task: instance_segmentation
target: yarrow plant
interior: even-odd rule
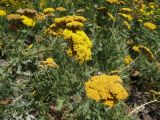
[[[86,61],[91,60],[91,51],[92,43],[88,37],[82,29],[86,20],[87,19],[81,16],[65,16],[67,17],[56,18],[54,19],[54,23],[48,27],[45,31],[45,33],[50,33],[54,35],[63,36],[65,40],[67,40],[70,46],[67,52],[67,53],[69,56],[73,56],[75,59],[76,60],[80,62],[80,63],[84,63]]]
[[[159,78],[160,70],[159,31],[160,5],[158,0],[96,0],[93,2],[88,2],[84,0],[55,0],[22,0],[1,0],[0,3],[0,107],[0,119],[19,119],[72,120],[88,120],[92,119],[99,120],[138,120],[139,115],[143,119],[149,118],[158,119],[160,113],[158,106],[160,91]]]
[[[123,86],[122,84],[122,80],[120,76],[115,75],[111,75],[101,74],[103,75],[99,75],[91,77],[85,84],[86,95],[90,98],[97,101],[101,101],[105,104],[104,105],[110,106],[108,107],[113,107],[119,100],[123,100],[127,98],[128,97],[128,93],[127,92]]]

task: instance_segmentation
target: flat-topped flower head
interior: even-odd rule
[[[23,15],[21,16],[22,22],[23,24],[29,27],[34,27],[36,23],[35,22],[33,19]]]
[[[67,9],[63,7],[58,7],[54,10],[62,12],[67,11]]]
[[[48,33],[57,36],[61,36],[70,44],[68,44],[69,46],[67,52],[68,56],[70,56],[74,58],[74,59],[80,63],[83,63],[87,61],[91,60],[91,51],[92,43],[88,36],[86,34],[83,30],[82,28],[84,27],[84,23],[87,19],[82,16],[64,16],[66,17],[54,18],[54,23],[49,26],[45,31],[45,33]]]
[[[157,28],[155,24],[150,22],[145,22],[144,25],[144,27],[148,28],[146,29],[155,30]]]
[[[119,100],[123,100],[127,98],[128,96],[128,94],[126,90],[125,89],[122,84],[122,80],[120,76],[115,75],[111,75],[101,74],[103,75],[99,75],[91,77],[88,81],[88,82],[85,83],[85,87],[86,95],[90,98],[97,101],[102,101],[103,103],[109,107],[113,107]]]
[[[43,13],[51,13],[55,11],[55,9],[53,8],[45,8],[43,11]]]

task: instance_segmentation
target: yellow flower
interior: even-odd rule
[[[22,22],[23,24],[29,27],[34,27],[35,25],[35,21],[33,19],[23,15],[21,16]]]
[[[0,16],[6,16],[6,11],[2,10],[0,10]]]
[[[55,11],[55,9],[53,8],[45,8],[43,11],[43,13],[50,13]]]
[[[54,35],[61,36],[66,40],[69,42],[69,49],[67,51],[68,56],[71,56],[80,63],[84,63],[86,61],[91,60],[91,51],[92,43],[88,37],[82,29],[82,27],[85,25],[83,24],[86,20],[87,19],[82,16],[64,16],[66,17],[56,18],[54,19],[54,23],[48,27],[45,31],[45,33],[49,33]]]
[[[69,30],[65,30],[63,34],[64,38],[69,40],[69,41],[72,45],[70,49],[69,49],[67,53],[68,53],[69,57],[71,54],[75,59],[76,60],[80,62],[80,63],[84,63],[86,61],[91,60],[91,51],[92,43],[86,34],[81,30],[77,30],[76,33],[73,33],[73,32]]]
[[[66,25],[66,24],[74,21],[81,22],[82,23],[86,21],[86,20],[87,19],[82,16],[67,16],[59,18],[54,18],[54,21],[56,25],[64,25],[62,24]]]
[[[8,21],[15,20],[20,20],[21,19],[21,15],[19,14],[10,14],[6,16],[6,17]]]
[[[28,49],[31,49],[33,46],[33,44],[32,44],[28,46]]]
[[[73,30],[65,29],[62,34],[64,38],[64,39],[68,40],[72,39],[73,32],[71,31]]]
[[[56,11],[64,12],[62,11],[67,11],[67,9],[63,7],[58,7],[57,6]]]
[[[91,50],[90,50],[92,46],[92,43],[86,34],[81,30],[77,30],[75,34],[72,30],[65,29],[67,30],[64,30],[63,34],[62,34],[64,38],[64,39],[68,40],[71,44],[72,45],[67,52],[67,53],[69,56],[73,56],[75,59],[76,60],[80,62],[80,63],[84,63],[86,61],[91,60]]]
[[[109,107],[113,107],[119,100],[123,100],[127,98],[128,96],[128,94],[124,87],[122,85],[122,78],[121,80],[120,76],[115,75],[111,75],[101,74],[103,75],[99,75],[91,77],[85,84],[85,87],[86,95],[90,98],[97,101],[103,101],[105,106],[106,104]]]
[[[128,12],[132,12],[133,10],[129,8],[122,8],[118,11]]]
[[[139,46],[133,46],[132,49],[133,50],[136,52],[141,53],[140,48]]]
[[[48,64],[52,64],[54,61],[54,59],[52,58],[47,58],[45,62]]]
[[[150,59],[148,60],[153,60],[154,58],[154,56],[150,49],[144,46],[140,45],[139,46],[139,47],[144,54]]]
[[[81,16],[73,16],[74,21],[77,21],[83,23],[87,21],[87,19],[85,17]]]
[[[144,46],[140,45],[136,46],[133,46],[132,49],[137,52],[139,53],[143,53],[147,56],[149,60],[153,60],[154,58],[154,56],[150,49]]]
[[[132,15],[120,13],[118,14],[125,18],[129,20],[130,21],[134,20],[133,19]]]
[[[113,3],[118,4],[125,4],[125,2],[124,1],[114,0],[107,0],[105,1],[110,3],[111,4],[115,4]]]
[[[118,3],[118,0],[105,0],[108,2],[112,4],[114,3]]]
[[[39,14],[36,14],[35,18],[37,21],[41,21],[45,20],[46,16],[42,13],[37,13]]]
[[[130,55],[126,55],[128,56],[125,56],[124,61],[124,63],[128,65],[129,64],[133,61],[133,60]]]
[[[127,21],[123,21],[123,24],[129,29],[127,30],[131,30],[131,26]]]
[[[76,21],[72,21],[74,22],[67,23],[66,26],[67,28],[78,29],[83,27],[84,26],[83,23]]]
[[[115,18],[112,14],[108,12],[107,14],[115,23]]]
[[[41,61],[38,66],[38,67],[43,68],[58,68],[58,66],[55,62],[53,58],[48,58],[44,61]]]
[[[150,22],[146,22],[145,24],[144,22],[144,26],[149,29],[152,30],[156,29],[156,25],[155,24]]]
[[[76,51],[76,54],[74,56],[75,60],[76,60],[80,63],[84,63],[86,61],[91,60],[91,50],[86,47],[86,46],[79,44],[80,45],[76,45],[72,48],[74,48],[74,51]]]

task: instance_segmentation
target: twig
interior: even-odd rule
[[[128,114],[128,118],[130,116],[135,112],[141,108],[145,107],[144,106],[155,102],[160,102],[160,101],[156,101],[158,100],[156,99],[152,101],[151,101],[141,105],[141,106],[136,107],[135,109]]]

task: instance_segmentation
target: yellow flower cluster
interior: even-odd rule
[[[23,15],[21,17],[23,24],[29,27],[34,27],[35,25],[35,21],[33,19]]]
[[[41,21],[45,20],[46,17],[45,14],[41,13],[42,12],[38,12],[34,9],[31,9],[27,8],[23,9],[19,8],[21,9],[17,9],[15,13],[9,14],[6,16],[7,20],[10,21],[10,26],[18,26],[18,28],[22,26],[23,24],[29,27],[33,27],[35,26],[37,22],[41,22]]]
[[[51,13],[57,11],[63,12],[68,10],[67,9],[63,7],[58,7],[54,9],[53,7],[48,7],[50,8],[45,8],[43,11],[43,13],[48,14],[46,13]]]
[[[125,4],[125,2],[124,1],[116,0],[106,0],[106,2],[109,2],[111,4]]]
[[[86,93],[88,97],[97,101],[103,101],[104,103],[104,105],[106,105],[110,107],[113,107],[119,100],[123,100],[127,98],[128,96],[128,94],[124,87],[122,85],[122,78],[121,80],[120,76],[115,75],[111,75],[101,74],[103,75],[94,76],[89,79],[88,82],[85,83],[85,87]]]
[[[6,16],[6,11],[2,10],[0,10],[0,16]]]
[[[66,25],[68,23],[75,21],[82,23],[84,23],[87,19],[82,16],[65,16],[67,17],[55,18],[54,20],[57,25],[61,24],[59,25],[65,24]]]
[[[144,25],[145,27],[151,30],[152,30],[156,29],[156,25],[153,23],[149,22],[145,22]]]
[[[80,30],[78,30],[74,33],[73,31],[66,29],[65,31],[64,29],[63,35],[66,40],[71,43],[71,45],[68,51],[67,52],[68,55],[70,56],[74,56],[75,60],[79,61],[80,63],[84,63],[86,61],[91,60],[91,51],[92,43],[88,37],[85,33],[84,31]]]
[[[126,12],[130,14],[123,13],[119,13],[119,15],[126,19],[126,20],[123,21],[123,25],[127,27],[129,31],[130,29],[131,31],[131,26],[129,22],[133,20],[134,19],[132,15],[131,14],[131,13],[133,10],[129,8],[122,8],[118,11],[122,12]]]
[[[43,13],[50,13],[55,11],[55,9],[53,8],[45,8],[43,11]]]
[[[158,27],[153,23],[151,23],[157,20],[159,20],[160,10],[160,9],[157,8],[160,8],[160,5],[156,2],[148,2],[150,3],[143,1],[145,0],[133,0],[132,4],[131,5],[133,6],[121,8],[119,11],[120,11],[119,15],[125,19],[123,22],[124,25],[130,30],[131,30],[131,26],[129,22],[133,21],[134,20],[138,21],[138,22],[142,23],[142,25],[148,29],[153,30],[154,30]],[[111,3],[113,3],[111,4],[116,3],[116,4],[120,2],[119,0],[107,0],[107,2]],[[153,21],[151,22],[145,22],[147,21]]]
[[[58,66],[55,62],[53,58],[48,58],[44,61],[41,61],[38,66],[40,68],[44,68],[42,69],[47,68],[58,68]]]
[[[54,23],[47,28],[44,32],[44,33],[48,33],[54,35],[62,35],[62,34],[65,29],[69,29],[73,31],[81,29],[84,25],[83,24],[86,20],[87,19],[81,16],[64,16],[66,17],[56,18],[54,19]]]
[[[6,6],[12,8],[17,8],[23,6],[27,4],[28,5],[27,3],[29,2],[26,0],[21,1],[23,0],[0,0],[0,5],[3,5],[3,7]]]
[[[118,14],[125,18],[129,21],[132,21],[133,19],[132,15],[128,14],[120,13]]]
[[[133,10],[129,8],[122,8],[118,11],[128,12],[132,12]]]
[[[154,56],[150,49],[146,47],[141,45],[136,45],[138,46],[133,46],[132,49],[133,50],[136,52],[140,53],[144,53],[148,58],[149,60],[153,60],[154,58]]]
[[[62,12],[67,11],[67,9],[63,7],[58,7],[57,6],[56,11],[58,11]]]
[[[73,56],[78,62],[83,63],[86,61],[91,60],[91,51],[92,43],[88,37],[82,29],[83,25],[84,27],[84,23],[86,20],[87,19],[81,16],[65,16],[67,17],[56,18],[54,19],[54,23],[48,27],[45,31],[45,33],[49,33],[53,35],[58,35],[63,36],[65,40],[67,40],[70,46],[67,52],[67,53],[69,56]]]
[[[131,30],[131,26],[128,21],[123,21],[123,24],[129,29],[127,30]]]
[[[154,20],[158,18],[159,20],[159,12],[160,14],[159,8],[160,6],[158,2],[157,4],[158,0],[156,3],[156,1],[148,3],[147,3],[143,0],[139,0],[141,1],[135,1],[134,5],[135,3],[135,9],[139,9],[138,13],[139,11],[139,17],[143,20],[150,20],[148,19],[153,20]]]
[[[130,55],[126,55],[128,56],[125,56],[124,61],[124,63],[128,65],[129,64],[133,61],[133,60]]]
[[[31,9],[27,8],[23,9],[19,8],[21,9],[17,9],[16,12],[17,13],[13,13],[6,16],[8,17],[6,17],[8,21],[17,21],[21,22],[20,21],[25,25],[29,27],[34,27],[36,23],[36,21],[39,22],[45,20],[46,17],[45,14],[41,13],[42,12],[38,12],[34,9]]]

